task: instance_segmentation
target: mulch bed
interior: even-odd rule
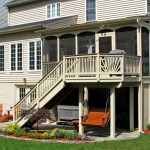
[[[93,141],[86,141],[81,139],[81,140],[76,139],[74,140],[68,140],[64,138],[56,139],[43,139],[29,138],[27,136],[23,136],[17,137],[14,135],[5,135],[1,133],[0,132],[0,137],[10,138],[13,139],[17,139],[31,141],[36,141],[47,142],[62,143],[80,143],[78,144],[83,143],[93,143]]]
[[[150,134],[150,130],[144,130],[145,135],[146,134]]]

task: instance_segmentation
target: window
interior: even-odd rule
[[[18,44],[12,44],[11,47],[11,71],[17,71],[22,70],[22,44],[20,43]]]
[[[41,68],[41,42],[39,41],[35,41],[37,42],[30,42],[29,45],[29,69],[32,70],[40,70]]]
[[[147,12],[150,12],[150,0],[147,0]]]
[[[26,88],[22,87],[23,88],[19,88],[19,100],[20,100],[25,96],[26,92]]]
[[[4,71],[4,46],[0,46],[0,71]]]
[[[60,11],[61,7],[60,9],[60,3],[52,3],[54,4],[47,5],[47,18],[51,18],[49,19],[54,18],[60,17]]]
[[[23,99],[26,94],[31,90],[33,86],[32,85],[30,86],[22,86],[18,87],[18,91],[17,94],[18,92],[17,96],[18,95],[17,99],[18,101],[17,102]],[[28,104],[34,100],[35,100],[36,96],[36,91],[35,91],[31,94],[30,98],[26,99],[23,103],[23,107],[27,107]]]
[[[96,0],[86,0],[86,21],[89,21],[96,20]]]

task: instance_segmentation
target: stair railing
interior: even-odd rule
[[[23,99],[18,102],[14,107],[14,121],[18,120],[26,110],[28,110],[37,105],[37,109],[39,104],[40,99],[46,95],[54,86],[62,80],[63,68],[63,61],[61,61],[61,62],[57,64],[55,68],[51,71],[43,78],[37,83],[35,87],[28,92],[23,98]]]

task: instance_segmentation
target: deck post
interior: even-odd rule
[[[116,129],[115,124],[115,87],[111,87],[110,90],[110,138],[113,139],[115,138],[115,127]]]
[[[142,130],[142,84],[140,84],[138,88],[138,131],[141,132]]]
[[[84,87],[84,115],[87,115],[89,111],[88,108],[88,88],[86,87]]]
[[[130,87],[130,106],[129,104],[130,110],[130,131],[134,131],[134,92],[133,87]]]
[[[84,134],[84,128],[81,123],[81,116],[83,116],[83,103],[82,105],[83,99],[83,89],[84,91],[83,87],[79,87],[79,134],[82,135]]]

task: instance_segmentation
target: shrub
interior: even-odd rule
[[[148,124],[147,125],[147,129],[150,130],[150,123]]]
[[[41,135],[39,133],[35,132],[29,132],[27,135],[27,137],[32,138],[36,138],[40,139],[41,137]]]
[[[52,130],[50,134],[50,137],[55,139],[59,138],[63,138],[64,136],[63,132],[61,132],[63,131],[57,128],[56,128]]]
[[[27,127],[23,127],[23,129],[27,132],[28,132],[32,129],[28,127]]]
[[[9,124],[6,128],[6,134],[14,134],[15,130],[19,128],[19,126],[16,122],[15,124]]]
[[[50,134],[47,132],[45,132],[40,135],[42,139],[49,139],[50,138]]]
[[[65,136],[66,139],[68,140],[81,139],[81,136],[79,134],[70,132],[67,132],[67,134]]]
[[[0,133],[3,133],[4,132],[3,129],[0,128]]]
[[[17,137],[21,136],[25,136],[26,134],[26,133],[25,129],[19,128],[15,130],[14,133]]]

